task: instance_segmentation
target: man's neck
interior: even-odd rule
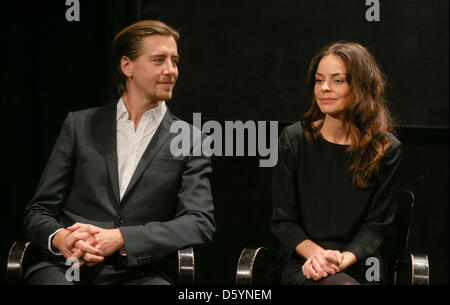
[[[137,130],[140,120],[145,112],[161,105],[163,101],[151,101],[144,97],[135,95],[129,92],[125,92],[122,97],[124,104],[127,109],[129,115],[128,119],[134,121],[135,130]]]

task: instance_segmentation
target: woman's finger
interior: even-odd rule
[[[315,270],[320,277],[326,277],[328,275],[322,268],[318,262],[316,258],[312,258],[311,262],[312,264],[313,269],[315,269]]]

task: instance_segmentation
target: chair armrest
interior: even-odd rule
[[[18,283],[22,282],[23,278],[24,264],[24,260],[26,252],[31,243],[32,242],[19,241],[15,241],[11,247],[8,255],[6,271],[6,281],[9,283]]]
[[[26,255],[32,251],[32,243],[29,241],[15,241],[10,249],[7,261],[6,274],[6,283],[23,283],[23,274],[27,264],[26,261]],[[194,284],[195,274],[195,267],[194,250],[192,246],[178,250],[178,284],[183,284],[190,285]]]
[[[412,265],[412,271],[411,284],[414,285],[429,285],[429,262],[428,257],[425,253],[425,255],[419,255],[411,253],[410,253]]]
[[[178,284],[183,285],[190,285],[194,284],[195,278],[195,263],[194,250],[192,246],[184,248],[178,250]]]
[[[396,262],[395,267],[394,280],[394,284],[400,284],[404,283],[410,285],[429,285],[430,274],[429,273],[429,262],[427,254],[420,254],[406,253],[404,257]]]
[[[270,262],[271,262],[270,254],[268,248],[264,247],[260,247],[256,248],[245,248],[241,253],[238,261],[236,275],[236,285],[251,285],[258,281],[259,274],[257,275],[255,274],[256,264],[255,263],[258,256],[258,260],[266,260],[268,257]],[[268,282],[268,275],[270,272],[269,268],[265,268],[262,276],[264,282]],[[264,264],[257,264],[266,267],[270,267],[272,265],[266,263],[269,261],[265,261]]]

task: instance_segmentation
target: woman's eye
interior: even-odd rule
[[[315,79],[315,80],[316,83],[320,83],[324,80],[319,79]]]
[[[335,80],[336,83],[344,83],[344,80]]]

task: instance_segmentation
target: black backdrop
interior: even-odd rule
[[[392,110],[401,125],[439,126],[448,127],[448,1],[442,0],[426,2],[422,0],[380,1],[380,22],[368,22],[365,17],[368,7],[363,0],[343,0],[262,1],[258,0],[234,1],[219,1],[197,0],[189,1],[143,1],[142,8],[142,18],[162,19],[181,31],[182,72],[176,89],[181,102],[173,103],[173,109],[182,116],[191,117],[193,111],[201,111],[204,116],[220,119],[298,120],[308,107],[310,100],[304,85],[305,76],[310,59],[324,45],[339,40],[357,41],[371,49],[390,80],[387,95]]]
[[[180,44],[180,76],[170,108],[178,116],[190,120],[193,112],[202,112],[202,119],[229,120],[280,120],[280,129],[301,117],[308,104],[304,81],[308,60],[324,44],[341,39],[361,42],[371,49],[389,78],[388,99],[398,123],[398,136],[406,147],[401,176],[402,189],[411,189],[416,195],[416,206],[413,220],[411,247],[416,251],[429,253],[431,263],[432,284],[448,283],[448,0],[381,1],[380,22],[366,22],[365,17],[365,1],[208,1],[204,0],[184,1],[81,1],[80,22],[69,22],[65,20],[66,1],[12,2],[4,5],[2,11],[2,43],[3,65],[1,91],[3,183],[1,213],[5,219],[0,224],[1,236],[0,269],[3,274],[8,249],[12,241],[22,238],[21,223],[24,205],[30,200],[67,112],[109,103],[112,99],[110,55],[112,38],[117,31],[138,19],[158,18],[180,30],[182,37]],[[217,231],[215,239],[199,262],[200,271],[215,265],[214,272],[201,272],[200,281],[206,283],[232,283],[237,260],[242,247],[264,245],[271,247],[276,245],[269,231],[268,222],[271,213],[270,168],[259,168],[257,157],[214,157],[213,191],[216,209]]]

